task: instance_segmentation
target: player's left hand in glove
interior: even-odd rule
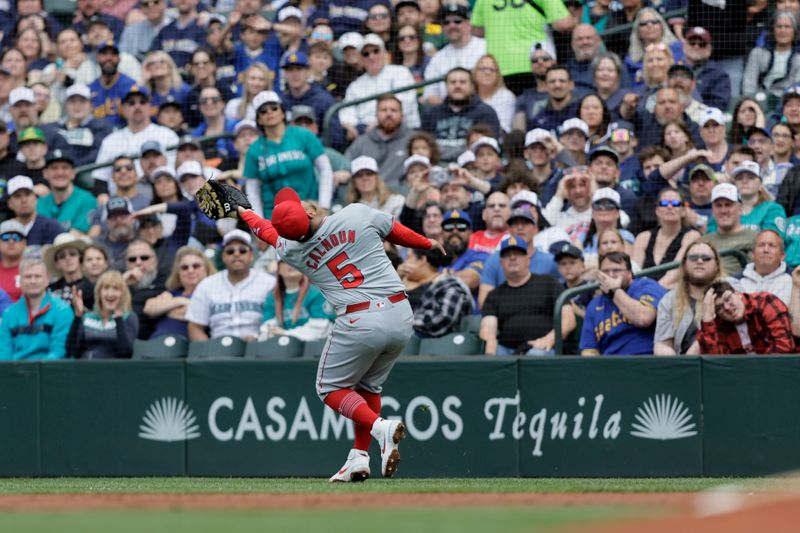
[[[239,218],[238,207],[242,207],[246,209],[251,209],[251,205],[244,193],[236,188],[226,184],[220,183],[215,180],[208,180],[196,193],[195,198],[201,210],[210,218],[216,220],[227,217],[234,218]]]

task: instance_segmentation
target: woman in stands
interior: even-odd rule
[[[482,102],[493,108],[497,114],[502,129],[506,133],[510,131],[516,102],[516,97],[510,90],[506,88],[496,60],[493,55],[487,54],[479,59],[473,70],[473,76],[476,93]]]
[[[588,94],[581,99],[578,105],[578,117],[585,122],[589,129],[588,141],[592,145],[596,145],[600,139],[606,135],[609,122],[610,122],[610,113],[604,101],[598,96],[594,94]]]
[[[398,29],[396,43],[396,49],[392,54],[393,64],[406,66],[411,71],[416,82],[422,81],[424,77],[424,71],[428,64],[430,57],[425,54],[422,47],[422,40],[419,31],[415,26],[409,24],[403,26]]]
[[[680,62],[683,58],[682,43],[673,33],[664,19],[655,9],[648,7],[639,11],[633,23],[634,29],[630,35],[630,45],[624,61],[635,87],[639,87],[644,83],[644,79],[642,70],[645,51],[650,44],[662,43],[670,49],[675,62]]]
[[[406,199],[403,195],[392,192],[385,184],[381,176],[376,172],[367,169],[363,169],[353,174],[347,185],[346,204],[355,203],[362,203],[380,211],[387,213],[395,217],[399,216]],[[374,164],[377,169],[377,163],[370,157]]]
[[[35,29],[30,27],[21,31],[17,36],[15,40],[16,47],[22,52],[25,57],[28,72],[29,80],[37,80],[41,78],[43,69],[51,62],[47,58],[47,48],[46,33],[40,33]]]
[[[209,275],[216,273],[214,266],[202,251],[196,248],[185,246],[177,250],[171,272],[165,284],[167,290],[155,297],[149,299],[145,302],[144,313],[148,316],[154,318],[160,317],[151,336],[155,338],[166,335],[178,335],[188,338],[187,324],[185,316],[192,294],[199,283]]]
[[[661,146],[666,149],[670,156],[670,160],[675,160],[685,155],[691,150],[695,148],[690,132],[686,124],[681,120],[669,121],[662,130],[662,135]],[[677,170],[677,172],[671,176],[663,176],[667,179],[676,184],[680,184],[685,182],[684,178],[694,165],[690,164]]]
[[[142,65],[142,78],[141,83],[149,89],[151,94],[151,105],[155,111],[166,101],[174,101],[183,106],[190,85],[183,82],[179,70],[170,56],[165,52],[158,50],[147,54]]]
[[[596,93],[604,102],[614,120],[618,118],[619,110],[624,94],[630,91],[621,87],[622,83],[623,69],[622,61],[616,54],[608,52],[599,54],[592,62],[591,68],[593,81],[596,89]]]
[[[274,336],[287,335],[295,337],[303,341],[313,341],[324,339],[328,334],[335,318],[333,310],[316,287],[309,282],[306,276],[283,261],[279,261],[277,272],[277,282],[271,293],[267,297],[264,307],[264,321],[260,328],[259,340],[265,340]]]
[[[753,127],[762,128],[766,128],[766,118],[758,102],[752,98],[748,97],[743,97],[735,106],[733,112],[733,119],[728,136],[728,142],[735,145],[742,144],[746,144],[746,140],[745,133]]]
[[[681,261],[688,246],[693,242],[701,237],[700,233],[690,228],[686,221],[686,212],[685,201],[680,191],[671,187],[664,189],[659,193],[655,211],[659,226],[653,230],[644,231],[638,234],[635,241],[631,258],[645,269],[674,261]],[[663,273],[657,277],[663,287],[673,288],[677,282],[680,270],[675,268],[667,273]]]
[[[0,58],[0,65],[9,72],[11,79],[10,90],[27,85],[27,67],[24,54],[18,48],[10,48],[5,50]]]
[[[111,270],[101,275],[94,289],[95,305],[93,311],[86,311],[80,289],[73,293],[72,303],[75,316],[67,340],[67,349],[68,357],[86,359],[130,358],[133,351],[133,344],[138,332],[138,319],[131,306],[131,295],[127,285],[119,272]]]
[[[671,50],[664,43],[655,43],[647,46],[644,56],[642,72],[643,84],[639,87],[640,103],[640,110],[643,109],[650,113],[654,112],[656,100],[656,93],[662,88],[666,86],[669,68],[675,63]]]
[[[375,3],[369,8],[364,26],[363,35],[374,33],[381,37],[385,44],[385,49],[390,52],[395,49],[394,45],[395,31],[395,23],[392,11],[387,4],[379,3]]]
[[[107,250],[102,246],[94,244],[90,244],[83,251],[82,267],[84,271],[85,276],[92,284],[96,283],[101,275],[109,269],[109,258]]]
[[[784,90],[800,82],[800,55],[796,51],[798,39],[798,24],[794,15],[785,11],[776,14],[773,18],[772,23],[765,47],[757,47],[750,50],[743,75],[742,94],[751,95],[759,91],[766,91],[771,98],[778,99],[782,97]]]
[[[255,111],[252,107],[252,100],[259,92],[272,89],[274,78],[274,73],[261,63],[254,63],[244,71],[243,96],[235,98],[227,102],[224,113],[226,118],[239,120],[246,119],[255,120]]]
[[[413,134],[408,140],[407,151],[409,156],[416,155],[420,155],[428,158],[430,165],[435,166],[439,164],[441,157],[441,153],[435,138],[428,132],[420,131]]]

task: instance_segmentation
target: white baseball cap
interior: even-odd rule
[[[618,192],[610,188],[607,187],[596,190],[592,198],[592,203],[605,199],[610,200],[619,208],[621,205],[621,200],[620,196]]]
[[[193,160],[189,160],[191,161],[186,161],[179,166],[176,172],[176,174],[179,180],[186,175],[200,176],[204,176],[203,168],[200,162]]]
[[[294,6],[287,6],[280,11],[278,15],[278,21],[283,22],[290,18],[298,18],[302,23],[303,17],[303,12],[298,8]]]
[[[492,148],[498,155],[501,153],[498,143],[494,138],[484,136],[479,138],[472,144],[470,148],[471,152],[476,153],[480,147],[484,146],[488,146]]]
[[[585,137],[589,138],[589,129],[587,123],[581,119],[577,118],[571,118],[564,121],[561,126],[560,130],[562,134],[564,134],[572,130],[576,129],[582,132]]]
[[[538,194],[534,192],[529,190],[521,190],[513,196],[510,202],[510,207],[512,210],[519,206],[517,204],[526,203],[536,206],[540,206]]]
[[[411,166],[417,164],[423,165],[427,168],[431,167],[430,161],[428,157],[421,155],[416,154],[412,155],[405,160],[403,164],[404,171],[408,171]]]
[[[10,92],[9,97],[9,105],[13,106],[20,102],[27,102],[32,104],[35,103],[35,95],[32,89],[25,87],[17,87]]]
[[[536,128],[526,133],[525,139],[525,147],[528,147],[534,144],[540,143],[543,144],[545,140],[551,138],[552,136],[549,131],[541,128]]]
[[[259,92],[254,98],[252,104],[255,111],[258,112],[259,108],[264,105],[268,103],[275,103],[281,105],[282,101],[280,97],[276,92],[269,90]]]
[[[65,92],[65,101],[74,96],[79,96],[85,98],[83,99],[91,100],[91,90],[87,85],[78,83],[70,86]]]
[[[222,245],[223,247],[227,246],[230,242],[235,241],[239,241],[244,243],[250,247],[252,247],[253,242],[251,237],[249,233],[239,229],[234,229],[225,234],[223,238]]]
[[[238,135],[240,131],[247,128],[252,129],[259,133],[261,133],[259,128],[254,120],[244,119],[238,122],[234,128],[234,136]]]
[[[365,170],[370,171],[374,173],[378,173],[378,165],[375,159],[371,157],[367,156],[361,156],[354,159],[351,163],[351,175],[356,176],[360,172]]]
[[[346,48],[351,47],[355,48],[360,51],[363,44],[364,38],[360,33],[356,32],[347,32],[342,35],[338,40],[338,46],[340,50],[344,51]]]
[[[723,112],[719,108],[710,107],[705,109],[700,118],[698,123],[701,127],[705,126],[708,122],[713,121],[719,124],[724,126],[726,122]]]
[[[475,159],[475,154],[471,150],[467,150],[457,157],[457,165],[462,168],[470,164],[475,162],[476,158]]]
[[[556,59],[556,52],[554,44],[550,39],[544,41],[532,43],[530,48],[529,55],[530,59],[534,57],[535,52],[541,50],[546,52],[554,59]]]
[[[360,47],[359,46],[359,51],[363,50],[367,46],[371,45],[376,46],[382,50],[385,50],[385,44],[382,38],[376,34],[370,33],[364,37]]]
[[[758,163],[754,161],[747,160],[742,162],[731,172],[731,178],[734,179],[740,174],[745,173],[750,173],[755,175],[761,180],[761,169]]]
[[[735,185],[728,183],[721,183],[712,188],[711,201],[712,203],[718,199],[727,199],[733,202],[740,202],[738,190]]]
[[[11,197],[16,192],[20,190],[27,190],[34,191],[34,183],[30,177],[21,175],[17,175],[9,180],[6,187],[6,192],[8,197]]]

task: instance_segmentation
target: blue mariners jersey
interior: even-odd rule
[[[648,328],[638,328],[629,323],[617,306],[604,293],[593,299],[587,307],[580,339],[580,350],[596,350],[603,355],[632,355],[653,353],[655,322]],[[667,290],[650,278],[635,279],[626,292],[630,297],[655,310]]]
[[[107,120],[116,127],[125,125],[125,120],[120,116],[121,101],[136,83],[133,79],[123,74],[119,74],[117,81],[110,87],[105,87],[99,78],[92,82],[89,87],[91,91],[91,101],[95,118]]]
[[[192,54],[199,48],[201,43],[206,43],[206,33],[204,28],[198,25],[196,19],[183,28],[179,28],[177,19],[170,23],[161,29],[152,42],[151,47],[154,50],[162,50],[168,53],[179,69],[183,69],[191,60]]]

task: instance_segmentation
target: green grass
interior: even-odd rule
[[[556,526],[631,516],[637,513],[626,508],[598,507],[566,508],[526,508],[448,509],[423,509],[382,511],[370,510],[252,511],[191,512],[181,511],[144,512],[140,511],[52,513],[0,513],[0,531],[29,532],[88,533],[97,532],[131,533],[163,531],[181,533],[260,531],[293,531],[335,533],[353,533],[358,531],[389,533],[500,533],[549,531]]]
[[[350,492],[387,493],[491,492],[495,493],[528,492],[695,492],[730,483],[759,483],[756,479],[747,480],[728,478],[577,478],[570,479],[550,478],[420,479],[396,479],[390,480],[372,479],[360,484],[329,484],[325,479],[293,478],[8,478],[0,480],[0,494],[69,493],[145,493],[150,492],[183,493],[334,493]]]

